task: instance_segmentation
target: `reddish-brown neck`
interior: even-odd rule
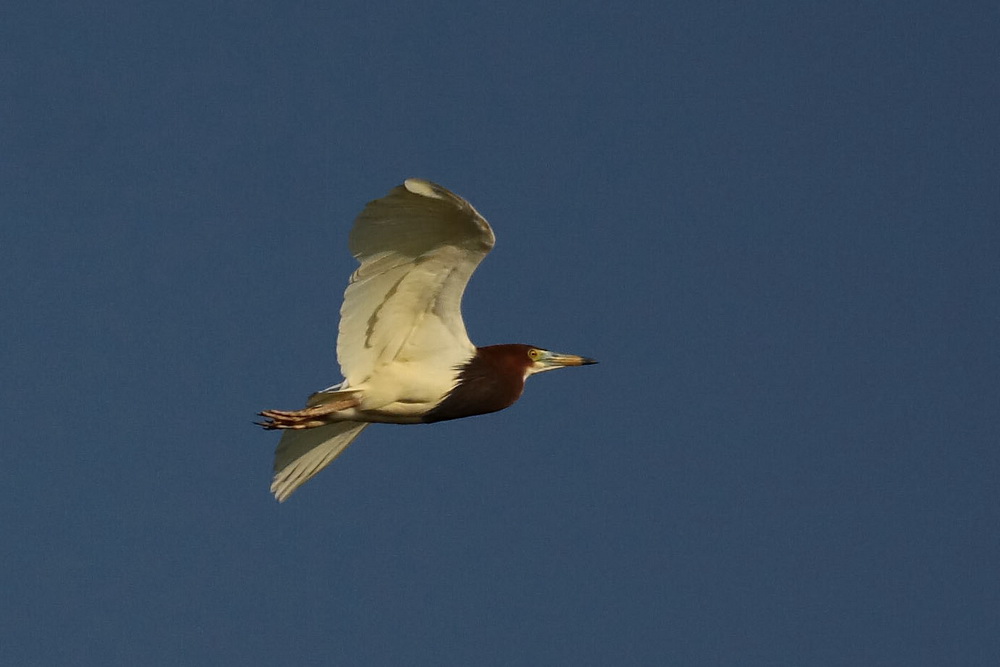
[[[457,384],[438,405],[424,416],[423,421],[427,423],[460,418],[498,411],[510,406],[519,398],[524,388],[525,372],[531,361],[528,355],[531,346],[518,344],[505,344],[477,348],[476,355],[459,370]]]

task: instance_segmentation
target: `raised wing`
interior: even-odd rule
[[[496,241],[488,222],[464,199],[433,183],[419,179],[409,179],[382,198],[370,202],[356,220],[350,236],[350,249],[361,265],[352,276],[342,305],[337,354],[347,386],[357,387],[366,381],[380,365],[398,361],[458,365],[476,353],[461,316],[461,299],[469,278]]]

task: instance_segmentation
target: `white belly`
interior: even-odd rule
[[[361,390],[360,404],[353,412],[364,421],[395,423],[418,423],[425,414],[439,403],[456,384],[458,372],[453,368],[434,364],[397,361],[389,365],[377,368],[370,378],[360,386],[351,388]]]

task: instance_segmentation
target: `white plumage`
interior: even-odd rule
[[[400,360],[439,368],[443,364],[449,367],[472,356],[475,348],[468,337],[461,313],[461,299],[471,274],[496,242],[490,226],[467,201],[440,187],[421,179],[409,179],[386,196],[369,203],[357,219],[350,235],[350,249],[360,263],[345,292],[337,347],[338,361],[349,386],[358,387],[376,378],[380,367]]]
[[[324,405],[338,405],[337,421],[312,428],[290,427],[284,431],[275,456],[272,491],[280,502],[339,455],[369,422],[415,423],[456,385],[458,369],[477,353],[468,336],[461,315],[461,298],[471,275],[496,241],[488,222],[464,199],[437,185],[421,179],[409,179],[385,196],[369,203],[356,220],[350,235],[350,250],[361,264],[351,277],[341,310],[337,355],[345,382],[310,398],[308,408],[322,410]],[[265,415],[281,415],[281,411],[271,411]]]

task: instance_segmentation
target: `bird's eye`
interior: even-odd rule
[[[533,361],[537,361],[541,355],[540,351],[537,349],[530,349],[528,353],[529,358]]]

